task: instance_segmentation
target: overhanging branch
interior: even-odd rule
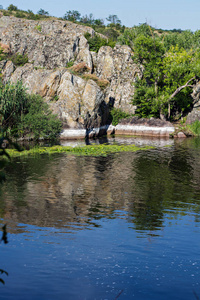
[[[170,96],[168,101],[169,101],[174,97],[183,89],[187,87],[189,87],[193,88],[194,86],[193,85],[189,85],[190,82],[196,79],[196,76],[194,77],[189,80],[188,81],[185,85],[181,86],[178,88],[177,88],[175,92]]]

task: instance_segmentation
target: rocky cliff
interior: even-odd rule
[[[92,28],[75,24],[70,22],[56,19],[51,19],[40,21],[26,20],[13,17],[0,16],[0,25],[1,47],[13,54],[17,53],[28,56],[28,63],[21,67],[17,67],[10,61],[2,61],[0,66],[4,82],[10,81],[15,82],[22,80],[26,87],[29,93],[33,93],[40,94],[50,104],[52,109],[63,121],[64,127],[71,128],[80,128],[104,125],[108,123],[110,105],[127,112],[134,113],[134,108],[130,102],[134,92],[133,82],[135,81],[136,76],[141,76],[140,72],[132,59],[132,50],[127,46],[122,46],[118,45],[113,49],[107,46],[101,47],[98,53],[90,52],[87,40],[83,35],[88,31],[93,37],[95,32]],[[69,68],[69,63],[74,66]],[[84,64],[85,68],[81,68]]]

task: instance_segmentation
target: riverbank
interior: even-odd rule
[[[169,138],[170,136],[175,134],[175,127],[169,122],[158,119],[140,119],[136,117],[133,117],[129,119],[124,119],[118,124],[114,127],[112,124],[98,127],[93,127],[85,129],[74,129],[70,128],[68,129],[64,129],[61,133],[60,138],[65,140],[70,139],[75,139],[92,138],[104,135],[113,135],[111,134],[122,135],[144,136],[153,137],[164,137]],[[181,137],[179,134],[177,137]]]

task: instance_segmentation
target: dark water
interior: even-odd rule
[[[7,165],[6,170],[7,181],[0,187],[0,215],[2,224],[7,223],[9,244],[0,244],[1,255],[0,268],[8,272],[10,276],[0,275],[5,281],[5,286],[0,285],[0,299],[82,299],[200,299],[200,139],[189,139],[182,141],[170,141],[171,147],[165,147],[163,141],[139,141],[138,143],[154,143],[158,145],[155,149],[133,153],[119,153],[104,157],[77,157],[64,154],[31,158],[16,159]]]

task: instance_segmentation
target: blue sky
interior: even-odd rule
[[[200,29],[200,19],[199,15],[200,9],[200,0],[169,0],[165,1],[157,0],[103,0],[99,1],[95,0],[78,0],[74,1],[60,0],[35,0],[31,1],[23,0],[16,0],[12,1],[4,0],[0,0],[0,4],[3,5],[3,8],[7,8],[11,3],[24,10],[30,9],[35,13],[41,8],[47,11],[52,15],[57,17],[61,17],[69,10],[78,10],[83,15],[93,13],[94,18],[99,18],[106,19],[110,13],[117,15],[124,25],[131,27],[140,23],[148,22],[152,26],[158,28],[167,29],[180,28],[184,30],[189,29],[193,31]]]

